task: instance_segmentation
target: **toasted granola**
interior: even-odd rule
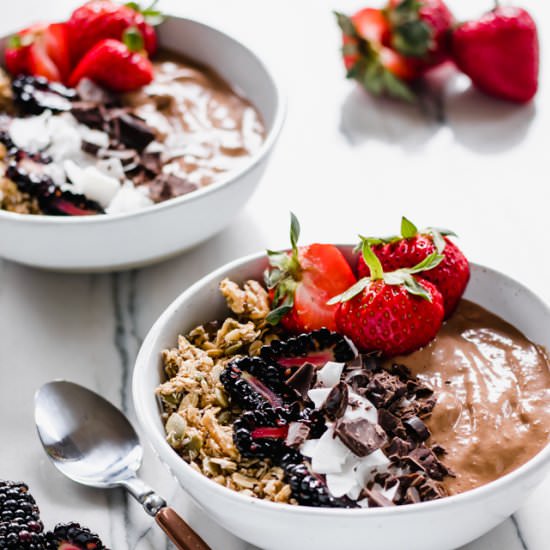
[[[227,363],[240,355],[257,355],[261,347],[278,337],[275,330],[264,321],[269,311],[268,294],[257,281],[246,281],[242,287],[226,278],[220,284],[220,289],[232,314],[220,323],[211,323],[196,327],[185,336],[179,335],[177,348],[163,350],[162,359],[167,380],[157,388],[157,394],[161,400],[167,441],[192,467],[221,485],[248,495],[277,502],[292,502],[290,486],[284,482],[284,471],[267,460],[245,458],[240,455],[233,442],[233,421],[241,411],[232,407],[219,378]]]

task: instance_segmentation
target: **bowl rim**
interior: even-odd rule
[[[227,263],[202,277],[177,296],[166,308],[151,327],[142,344],[135,362],[132,381],[132,395],[138,423],[143,430],[151,447],[165,465],[173,472],[180,470],[184,475],[193,477],[199,484],[208,483],[209,490],[217,494],[221,498],[233,500],[242,505],[251,505],[275,512],[322,517],[382,517],[406,515],[414,515],[432,510],[452,509],[472,501],[489,497],[508,486],[524,479],[536,470],[550,464],[550,441],[539,452],[518,468],[499,478],[477,488],[437,500],[391,507],[347,509],[337,508],[321,508],[302,505],[296,506],[273,502],[248,496],[218,484],[194,469],[172,449],[156,425],[159,419],[158,410],[152,411],[150,407],[143,406],[154,389],[145,387],[143,374],[150,365],[149,361],[152,351],[153,342],[169,322],[170,318],[185,301],[216,279],[221,280],[227,271],[255,262],[265,256],[265,250],[242,257]],[[548,303],[524,285],[498,270],[470,261],[471,269],[489,273],[514,286],[540,303],[550,320],[550,307]],[[355,246],[354,244],[335,244],[340,248],[347,248]],[[185,492],[185,488],[178,480],[178,484]]]
[[[119,220],[139,217],[177,207],[182,204],[191,203],[231,185],[237,182],[261,163],[273,148],[282,130],[286,116],[287,108],[287,98],[279,83],[280,79],[276,77],[274,67],[268,64],[264,57],[230,34],[194,18],[183,17],[169,14],[165,19],[189,23],[218,34],[241,47],[256,61],[265,72],[272,85],[275,92],[276,103],[273,123],[259,149],[238,169],[229,171],[216,182],[196,190],[191,193],[163,201],[132,212],[91,216],[62,216],[21,214],[0,209],[0,219],[26,222],[36,225],[76,224],[81,225],[93,225],[119,221]]]

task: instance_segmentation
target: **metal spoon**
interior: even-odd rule
[[[42,386],[35,395],[35,421],[40,439],[46,452],[58,470],[74,481],[86,485],[99,488],[123,487],[142,504],[147,513],[154,517],[159,525],[179,550],[210,550],[210,548],[173,509],[168,507],[165,501],[136,476],[142,461],[143,451],[136,432],[123,413],[99,395],[79,385],[65,381],[53,381]]]

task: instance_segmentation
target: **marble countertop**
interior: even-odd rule
[[[118,274],[70,275],[39,271],[0,260],[0,477],[27,481],[41,507],[46,525],[76,520],[100,533],[113,550],[170,549],[165,538],[135,502],[119,491],[101,492],[76,486],[54,470],[39,445],[33,422],[33,393],[42,383],[58,377],[76,381],[102,393],[134,417],[129,387],[135,355],[149,327],[170,301],[196,279],[227,261],[256,250],[286,246],[289,208],[301,218],[303,240],[354,241],[358,232],[385,234],[395,231],[402,213],[421,225],[452,226],[469,258],[503,271],[525,283],[550,303],[548,242],[550,193],[546,163],[550,134],[549,67],[550,5],[540,0],[522,0],[540,24],[543,54],[542,83],[536,102],[526,106],[514,106],[491,100],[470,89],[467,79],[452,73],[448,79],[434,77],[430,83],[435,99],[419,108],[371,98],[345,79],[338,54],[339,40],[331,9],[346,11],[360,6],[360,2],[316,0],[261,2],[250,0],[185,2],[165,0],[159,5],[167,11],[193,16],[229,32],[264,54],[280,77],[289,97],[288,119],[281,140],[261,185],[238,219],[219,235],[193,251],[152,267]],[[546,550],[550,539],[549,504],[550,478],[510,520],[461,550]],[[142,475],[185,517],[215,550],[243,550],[249,547],[211,522],[186,496],[147,448]],[[0,31],[8,32],[36,19],[62,17],[80,2],[69,0],[17,0],[2,17]],[[460,18],[490,7],[491,1],[448,0]]]

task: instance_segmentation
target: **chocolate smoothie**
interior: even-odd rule
[[[443,445],[447,452],[442,461],[456,473],[456,478],[447,477],[444,483],[450,494],[460,493],[492,481],[518,468],[545,447],[549,440],[550,430],[550,364],[545,350],[533,344],[513,326],[476,304],[463,300],[458,309],[444,325],[435,340],[423,349],[395,360],[408,366],[417,376],[435,388],[437,403],[427,424],[432,434],[432,442]]]
[[[249,159],[260,147],[264,139],[264,129],[259,112],[218,75],[210,69],[190,62],[179,56],[165,52],[157,56],[154,61],[155,75],[152,83],[125,97],[125,103],[133,107],[133,111],[155,130],[157,140],[162,146],[163,171],[185,179],[188,183],[200,187],[212,183],[227,171],[236,169]]]

